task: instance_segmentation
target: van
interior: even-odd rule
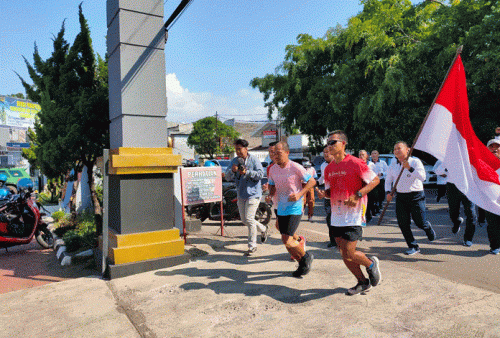
[[[23,168],[0,168],[0,174],[4,174],[7,176],[7,180],[5,184],[13,193],[17,193],[17,183],[20,179],[25,178],[31,179],[29,175],[25,169]]]

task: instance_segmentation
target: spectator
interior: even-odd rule
[[[371,155],[372,161],[374,165],[372,169],[376,173],[380,180],[380,183],[374,188],[375,202],[375,213],[378,214],[383,207],[383,203],[385,199],[385,189],[384,191],[385,183],[385,178],[388,166],[386,162],[379,159],[379,152],[376,150],[372,150]]]
[[[331,225],[331,203],[329,195],[326,195],[324,188],[325,181],[324,180],[324,176],[325,170],[328,165],[333,159],[328,149],[328,144],[323,151],[323,156],[325,160],[321,165],[320,170],[321,168],[321,176],[318,181],[319,185],[323,186],[323,189],[316,188],[316,191],[320,199],[324,198],[324,208],[326,216],[326,223],[328,228],[329,234],[329,241],[327,245],[328,248],[337,246],[334,235],[334,229]]]
[[[248,141],[241,139],[237,139],[234,143],[236,156],[232,161],[226,172],[225,176],[227,180],[235,180],[237,187],[237,201],[240,217],[243,222],[248,228],[248,251],[244,254],[249,256],[256,252],[257,248],[256,239],[258,230],[261,234],[261,242],[264,243],[267,239],[268,227],[260,223],[254,218],[262,196],[261,180],[264,176],[264,170],[261,163],[258,158],[248,153]]]
[[[436,202],[439,202],[441,198],[445,196],[446,194],[447,174],[447,170],[444,166],[443,162],[439,159],[435,164],[433,168],[433,170],[437,176],[437,193]]]
[[[371,190],[368,194],[367,197],[368,199],[366,211],[366,223],[369,223],[371,220],[376,214],[375,209],[376,191]],[[358,154],[358,158],[364,161],[371,170],[374,171],[375,167],[374,163],[369,160],[369,158],[368,154],[366,150],[360,150]]]
[[[304,200],[304,210],[305,212],[305,207],[307,204],[308,212],[308,221],[311,222],[314,213],[315,199],[315,194],[314,187],[312,187],[306,192]],[[317,179],[317,175],[316,171],[309,159],[305,158],[305,161],[303,162],[303,166],[306,170],[306,173],[316,180]]]

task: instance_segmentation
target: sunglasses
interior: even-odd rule
[[[339,140],[329,140],[327,143],[327,144],[332,146],[336,144],[338,142],[343,142]]]

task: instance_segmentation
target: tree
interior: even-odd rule
[[[211,158],[220,153],[228,153],[233,151],[232,142],[228,143],[220,141],[224,138],[234,140],[239,135],[234,128],[223,123],[214,117],[207,117],[196,121],[193,125],[193,130],[187,140],[188,145],[194,147],[196,152],[199,154],[207,154]]]
[[[346,29],[339,26],[328,31],[324,37],[315,39],[305,33],[297,37],[298,45],[287,45],[285,59],[274,74],[268,74],[261,78],[254,78],[250,83],[264,94],[265,104],[271,112],[276,109],[289,129],[294,126],[318,140],[330,130],[344,129],[350,137],[350,148],[355,149],[378,149],[384,152],[391,151],[395,140],[413,140],[436,94],[459,45],[464,44],[463,59],[466,71],[471,110],[471,120],[478,136],[484,141],[493,133],[493,120],[498,121],[500,52],[499,21],[499,1],[474,0],[450,1],[449,6],[436,2],[425,2],[415,5],[407,0],[363,0],[363,12],[350,19]]]
[[[72,169],[78,172],[86,165],[88,171],[89,183],[95,213],[100,215],[100,205],[97,196],[92,173],[97,157],[101,156],[104,148],[109,146],[109,115],[107,75],[107,62],[93,52],[88,25],[80,4],[79,9],[80,31],[71,47],[64,38],[64,21],[60,31],[53,41],[54,51],[47,60],[42,60],[35,45],[33,66],[25,59],[33,85],[28,84],[24,79],[20,77],[28,98],[40,104],[41,108],[35,126],[36,137],[32,140],[33,144],[31,149],[42,172],[50,178],[63,176]]]

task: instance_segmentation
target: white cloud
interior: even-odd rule
[[[263,95],[256,90],[249,88],[243,88],[234,93],[230,93],[226,96],[219,96],[209,92],[192,92],[182,86],[175,73],[166,74],[166,87],[168,103],[167,121],[172,122],[193,122],[208,116],[214,116],[216,112],[223,118],[230,118],[234,117],[238,120],[257,121],[262,121],[267,119],[267,108],[264,107]]]

